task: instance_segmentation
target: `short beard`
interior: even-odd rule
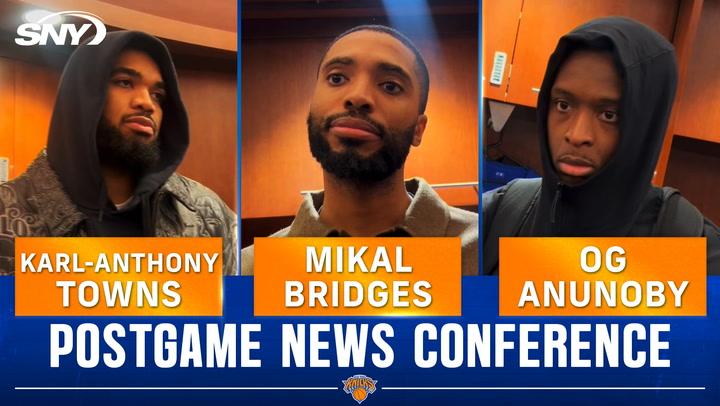
[[[101,165],[125,172],[137,176],[144,174],[157,165],[160,160],[161,152],[159,137],[148,143],[141,142],[131,137],[127,137],[122,134],[118,127],[114,126],[103,117],[98,124],[96,140],[98,154]]]
[[[330,116],[322,120],[317,118],[310,113],[307,119],[309,142],[312,155],[321,165],[323,169],[340,179],[346,180],[361,184],[371,184],[384,181],[401,168],[404,164],[410,149],[415,131],[415,125],[399,131],[390,131],[372,121],[367,117],[356,114],[347,113]],[[332,150],[326,137],[332,122],[338,118],[348,116],[360,118],[371,122],[379,129],[383,144],[380,149],[369,156],[362,156],[355,149],[352,142],[345,143],[345,150],[341,152],[336,152]]]

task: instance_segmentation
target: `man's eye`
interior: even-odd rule
[[[613,111],[603,111],[600,115],[600,119],[603,121],[610,123],[614,123],[618,121],[618,113]]]
[[[151,94],[154,100],[159,103],[163,103],[165,101],[166,95],[164,92],[158,91],[156,91]]]
[[[567,112],[570,110],[570,106],[568,102],[563,100],[557,100],[554,102],[557,110],[561,112]]]
[[[329,74],[327,78],[328,83],[329,83],[334,86],[337,86],[342,84],[346,82],[347,78],[344,76],[340,74]]]
[[[394,82],[385,82],[381,84],[382,89],[389,94],[398,94],[402,92],[403,88],[398,84]]]
[[[132,87],[132,81],[128,79],[116,79],[112,82],[119,87],[128,88]]]

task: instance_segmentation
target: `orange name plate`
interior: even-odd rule
[[[499,309],[501,316],[706,316],[706,238],[583,238],[500,238]]]
[[[15,238],[15,312],[18,316],[222,316],[222,238],[80,238]]]
[[[256,316],[453,316],[461,315],[461,253],[460,238],[255,238],[254,289],[254,312]]]

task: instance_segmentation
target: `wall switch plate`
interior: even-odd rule
[[[489,82],[494,85],[501,85],[503,80],[505,67],[507,62],[507,55],[505,52],[501,52],[497,51],[499,52],[495,52],[493,60],[493,66]]]
[[[3,183],[8,181],[9,173],[9,158],[5,157],[0,157],[0,183]]]

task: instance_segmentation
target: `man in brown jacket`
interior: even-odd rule
[[[91,236],[114,237],[152,236],[210,236],[223,238],[223,269],[225,274],[237,274],[236,248],[237,244],[236,216],[215,193],[196,182],[175,173],[189,145],[188,117],[180,96],[175,69],[167,49],[161,41],[145,33],[120,31],[108,34],[101,44],[93,46],[81,45],[74,52],[64,69],[51,121],[46,151],[41,152],[24,174],[0,187],[0,274],[14,273],[14,238],[25,236]]]

